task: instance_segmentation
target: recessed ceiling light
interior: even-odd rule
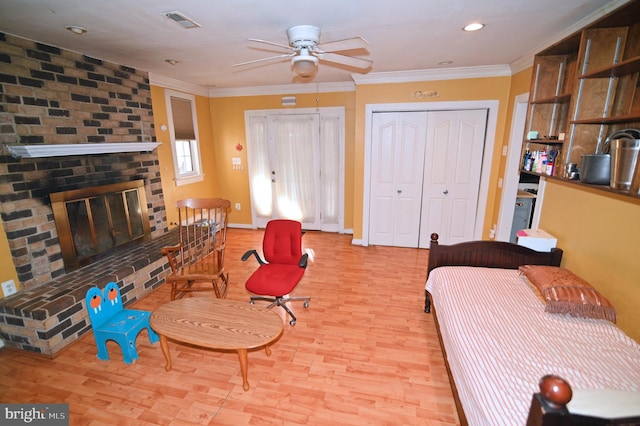
[[[444,61],[438,62],[438,65],[448,65],[453,64],[453,61],[449,60]]]
[[[171,59],[165,59],[165,63],[166,62],[172,65],[176,65],[178,62],[177,60]]]
[[[476,31],[481,29],[485,27],[485,25],[481,23],[472,23],[467,25],[462,29],[465,31],[471,32],[472,31]]]
[[[66,26],[65,28],[71,32],[77,35],[81,35],[87,32],[88,31],[84,28],[79,26]]]

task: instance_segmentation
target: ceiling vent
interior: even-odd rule
[[[201,26],[197,23],[189,18],[188,19],[185,15],[178,11],[171,11],[169,12],[163,12],[162,15],[171,20],[175,22],[185,29],[200,28]]]

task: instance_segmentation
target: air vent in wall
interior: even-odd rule
[[[201,26],[197,23],[189,18],[188,18],[178,11],[172,11],[168,12],[163,12],[162,14],[169,19],[175,22],[185,29],[200,28]]]

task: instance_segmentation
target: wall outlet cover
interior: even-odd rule
[[[5,297],[15,294],[17,290],[15,283],[13,279],[12,279],[2,283],[1,286]]]

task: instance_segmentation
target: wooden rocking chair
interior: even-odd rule
[[[213,290],[217,298],[225,298],[229,281],[224,269],[224,256],[230,200],[218,198],[207,198],[205,199],[185,199],[177,202],[179,235],[181,241],[178,245],[162,248],[161,252],[168,257],[171,272],[165,279],[171,286],[171,300],[182,297],[188,292]]]

